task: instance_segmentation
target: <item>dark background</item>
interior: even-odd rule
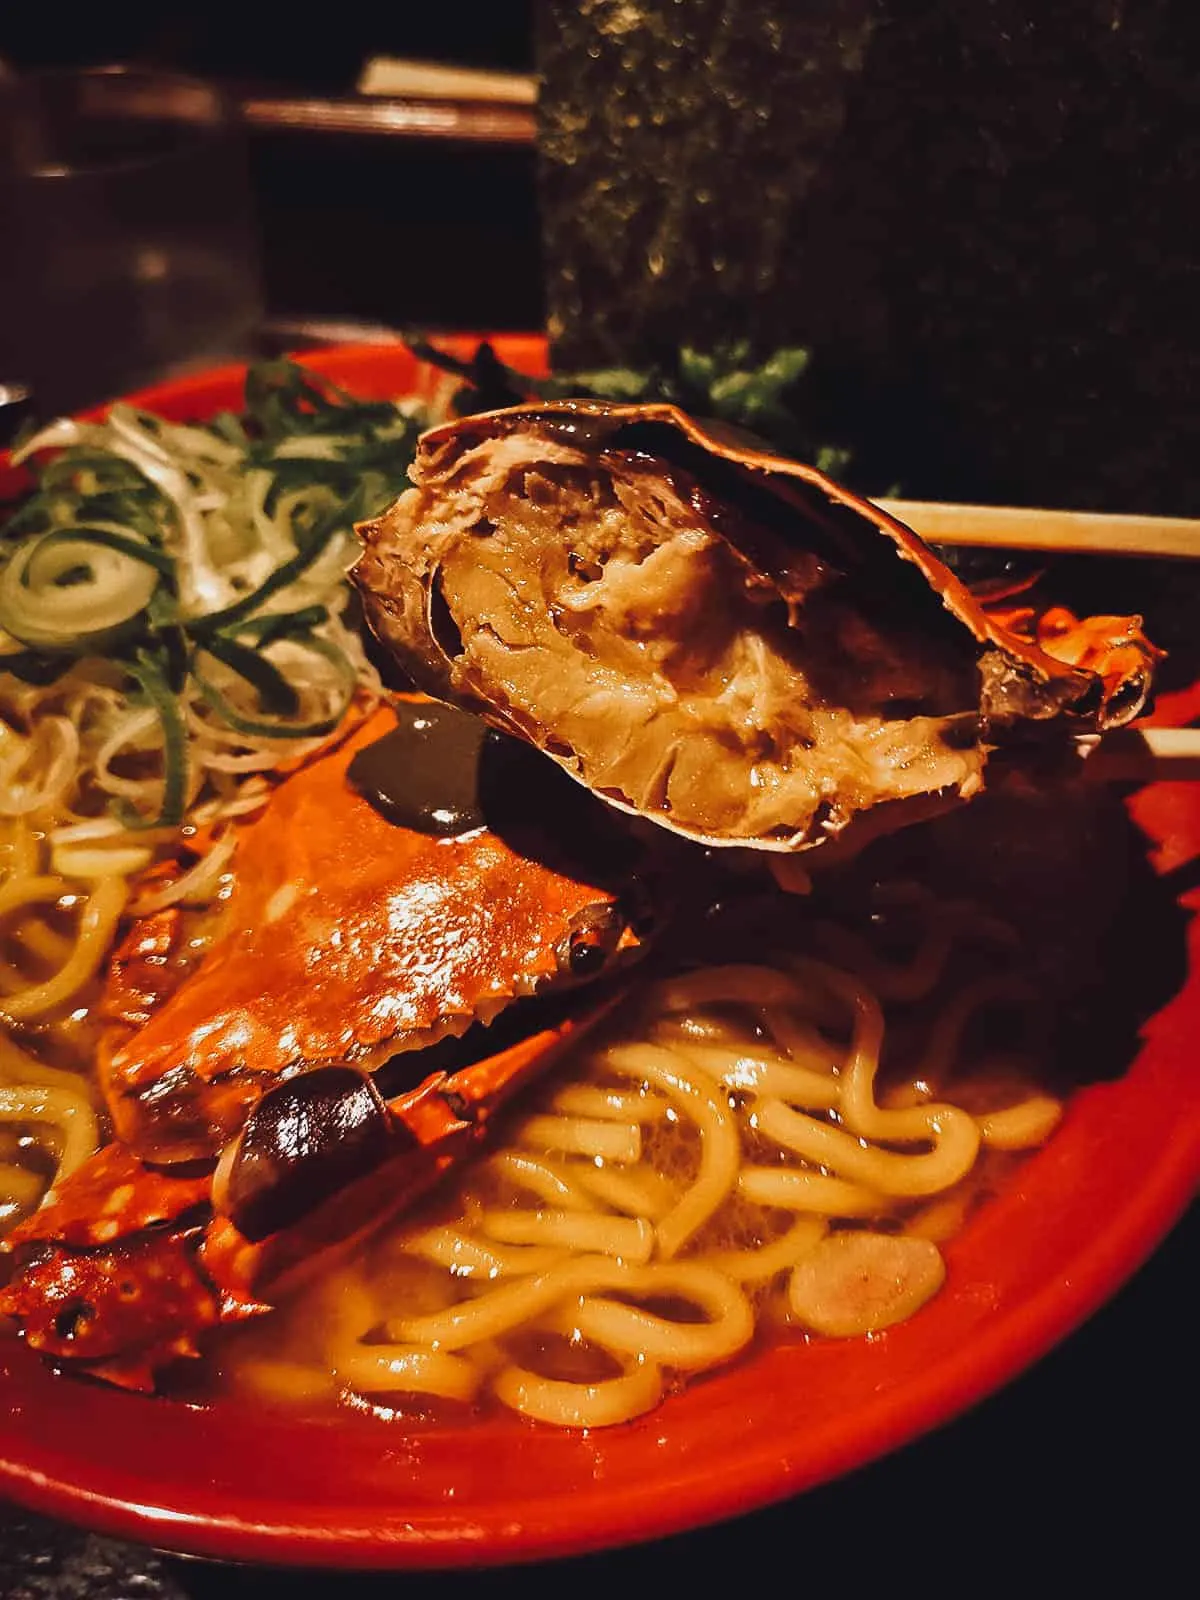
[[[1054,7],[997,0],[914,4],[887,8],[909,43],[890,46],[891,76],[861,113],[848,158],[861,186],[895,126],[908,188],[887,206],[920,196],[925,210],[906,213],[910,247],[924,239],[929,292],[900,304],[928,322],[934,370],[915,359],[872,400],[883,426],[902,421],[914,451],[935,431],[938,451],[969,412],[977,466],[961,476],[967,488],[1045,485],[1056,502],[1190,513],[1200,468],[1195,305],[1200,179],[1200,62],[1196,6],[1159,0],[1068,0]],[[697,1580],[857,1594],[905,1584],[932,1593],[991,1593],[1003,1581],[1034,1595],[1094,1585],[1110,1593],[1128,1568],[1146,1594],[1194,1570],[1195,1290],[1198,1229],[1193,1215],[1112,1305],[1026,1376],[970,1415],[886,1461],[775,1510],[641,1550],[501,1574],[361,1580],[281,1576],[167,1560],[14,1513],[0,1514],[1,1600],[178,1600],[492,1592],[519,1584],[526,1594],[696,1585]],[[275,318],[344,317],[430,327],[540,327],[545,308],[533,148],[299,131],[253,132],[250,157],[263,234],[268,312]],[[530,69],[533,5],[498,0],[488,5],[337,5],[333,13],[217,4],[200,8],[7,6],[0,18],[0,57],[14,67],[121,60],[175,67],[262,92],[347,97],[366,55],[381,53]],[[992,430],[1023,469],[998,477],[980,442]],[[1066,442],[1047,452],[1047,432]]]
[[[262,84],[332,93],[352,90],[367,55],[384,55],[528,71],[533,65],[533,0],[492,0],[440,6],[406,3],[383,7],[357,0],[337,4],[336,27],[306,24],[292,7],[232,5],[223,0],[201,7],[165,7],[142,0],[123,0],[118,6],[81,9],[65,28],[63,18],[36,7],[15,8],[0,21],[0,53],[14,66],[85,65],[117,60],[172,67],[205,76],[251,79]]]
[[[267,311],[274,318],[346,317],[392,325],[526,330],[543,325],[533,147],[503,145],[260,128],[249,134],[251,171],[261,226]],[[337,3],[335,28],[325,14],[266,5],[234,6],[222,1],[184,8],[139,3],[74,9],[70,25],[37,5],[0,8],[0,58],[16,69],[123,61],[211,77],[250,93],[350,97],[365,59],[380,55],[529,71],[533,65],[532,0],[500,0],[441,5]]]

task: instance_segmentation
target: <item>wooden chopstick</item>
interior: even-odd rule
[[[948,504],[883,498],[876,503],[931,543],[967,547],[989,547],[1053,552],[1138,557],[1200,558],[1200,520],[1172,517],[1106,514],[1030,508]]]
[[[407,99],[459,100],[534,106],[538,96],[537,78],[532,74],[498,71],[382,56],[366,61],[356,88],[360,95]]]

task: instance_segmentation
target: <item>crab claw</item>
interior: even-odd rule
[[[301,1268],[309,1273],[368,1229],[415,1202],[481,1138],[491,1114],[554,1062],[562,1048],[606,1014],[616,997],[611,995],[580,1016],[563,1020],[455,1072],[436,1071],[415,1089],[385,1102],[369,1075],[345,1066],[320,1068],[284,1083],[263,1098],[214,1173],[178,1175],[142,1164],[125,1146],[109,1145],[73,1174],[4,1243],[19,1265],[0,1296],[0,1313],[15,1320],[27,1344],[50,1361],[131,1389],[152,1390],[157,1372],[201,1353],[202,1337],[216,1325],[267,1314]]]
[[[181,1357],[198,1354],[197,1338],[218,1320],[217,1298],[197,1264],[196,1249],[209,1215],[207,1174],[178,1176],[145,1167],[126,1148],[110,1144],[49,1193],[41,1208],[17,1227],[5,1241],[5,1251],[16,1255],[20,1267],[0,1296],[0,1313],[15,1319],[27,1344],[52,1362],[71,1365],[126,1388],[150,1389],[153,1371]]]
[[[482,1136],[492,1111],[551,1065],[563,1048],[607,1012],[613,1000],[591,1007],[586,1016],[566,1019],[456,1072],[435,1071],[414,1089],[386,1101],[378,1080],[349,1066],[322,1067],[283,1082],[259,1101],[238,1138],[228,1147],[215,1171],[213,1205],[249,1241],[260,1241],[297,1224],[350,1185],[399,1157],[410,1159],[393,1167],[393,1184],[414,1199],[422,1177],[431,1182],[471,1142]],[[423,1152],[435,1154],[434,1170],[420,1158]]]

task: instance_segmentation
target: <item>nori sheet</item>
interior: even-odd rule
[[[643,364],[669,347],[749,337],[759,354],[796,342],[814,349],[821,426],[911,495],[1183,513],[1200,511],[1200,347],[1195,295],[1200,277],[1200,14],[1189,0],[670,0],[543,0],[539,19],[541,192],[550,332],[563,365]]]

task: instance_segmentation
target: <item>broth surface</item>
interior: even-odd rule
[[[276,1317],[219,1337],[207,1380],[218,1389],[283,1404],[348,1403],[386,1418],[437,1419],[501,1405],[541,1422],[582,1428],[620,1422],[647,1410],[688,1379],[735,1359],[763,1339],[873,1335],[917,1312],[945,1278],[939,1244],[957,1232],[1021,1157],[1053,1132],[1062,1103],[1039,1087],[1038,1050],[1015,932],[973,907],[919,895],[878,918],[873,944],[842,923],[814,923],[803,943],[836,952],[837,966],[809,955],[695,967],[651,984],[602,1036],[590,1037],[496,1133],[490,1150],[415,1214],[381,1229],[356,1255],[293,1296]]]

